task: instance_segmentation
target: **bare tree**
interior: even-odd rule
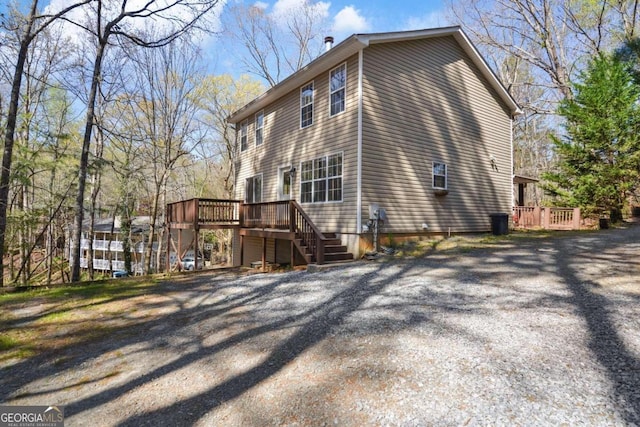
[[[246,66],[246,71],[262,78],[271,86],[277,84],[280,80],[298,70],[320,54],[322,50],[327,15],[324,3],[318,3],[308,0],[303,0],[297,4],[295,8],[283,11],[275,11],[270,13],[259,3],[248,6],[241,3],[230,6],[224,23],[225,33],[242,46],[241,54],[237,57]]]
[[[222,179],[223,197],[233,198],[234,172],[233,167],[236,156],[235,132],[227,125],[227,117],[247,103],[261,94],[264,89],[261,83],[244,75],[235,80],[229,75],[221,75],[219,76],[208,76],[203,79],[202,84],[201,95],[198,99],[200,107],[204,113],[204,120],[212,129],[212,146],[209,151],[214,157],[219,166]]]
[[[111,0],[96,0],[91,3],[90,21],[85,23],[73,22],[89,32],[96,39],[96,49],[88,101],[86,107],[86,119],[78,177],[78,193],[76,199],[76,214],[74,224],[74,235],[72,241],[72,260],[71,281],[78,281],[80,276],[80,241],[84,211],[84,200],[89,157],[92,135],[95,124],[95,108],[98,91],[101,84],[102,68],[105,53],[112,38],[127,41],[136,45],[148,48],[154,48],[168,45],[182,35],[197,27],[200,21],[217,6],[217,0],[149,0],[142,3],[131,0],[122,0],[118,2]],[[140,21],[166,24],[165,30],[152,36],[136,27]]]
[[[10,254],[10,280],[14,280],[15,253],[20,266],[16,279],[25,284],[41,265],[39,261],[32,265],[32,259],[40,259],[34,251],[38,244],[38,239],[49,227],[54,218],[47,219],[45,214],[51,201],[46,189],[46,176],[55,165],[51,160],[50,151],[53,130],[50,126],[60,111],[51,103],[50,94],[54,91],[55,73],[61,70],[67,50],[61,35],[49,26],[40,33],[29,46],[23,69],[23,73],[14,141],[12,168],[10,175],[9,194],[5,232],[5,251]],[[4,32],[2,48],[5,58],[12,52],[16,54],[20,44],[19,33]]]
[[[162,250],[163,219],[168,184],[174,170],[190,157],[190,153],[203,143],[205,135],[198,117],[200,109],[197,99],[197,83],[200,72],[197,67],[197,59],[200,55],[197,47],[185,40],[153,50],[139,50],[131,54],[133,66],[132,71],[136,79],[136,93],[131,114],[137,116],[138,139],[143,142],[139,155],[145,159],[145,174],[150,185],[149,197],[150,213],[150,229],[145,254],[145,272],[150,272],[154,242],[157,242],[157,253],[159,257]]]
[[[462,2],[450,2],[450,10],[489,61],[503,83],[521,106],[524,114],[516,118],[514,135],[516,172],[536,176],[549,167],[553,160],[547,135],[558,127],[559,121],[555,113],[560,100],[572,98],[571,82],[585,66],[589,58],[611,49],[634,37],[638,18],[638,0],[605,0],[601,2],[549,0],[467,0]]]
[[[2,21],[2,27],[6,30],[18,34],[19,46],[12,78],[11,90],[4,135],[4,147],[2,165],[0,176],[0,259],[4,259],[4,246],[7,223],[7,213],[10,179],[17,120],[19,109],[20,93],[24,68],[30,45],[37,36],[49,26],[75,9],[91,2],[91,0],[86,0],[75,2],[58,12],[51,14],[40,14],[38,8],[38,0],[32,0],[27,17],[23,15],[15,8],[11,9],[10,19]],[[0,262],[0,284],[4,284],[4,271],[3,262]]]

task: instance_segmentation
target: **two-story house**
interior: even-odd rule
[[[490,229],[490,214],[498,212],[510,213],[512,205],[512,118],[520,112],[518,106],[459,26],[414,31],[353,35],[230,116],[227,121],[235,126],[239,153],[236,165],[236,197],[248,204],[294,199],[319,230],[334,233],[356,257],[372,239],[367,224],[376,207],[384,210],[385,218],[380,233],[397,237],[438,232],[482,232]],[[276,235],[244,233],[242,260],[244,265],[264,255],[275,260],[289,256],[288,245],[280,245]]]

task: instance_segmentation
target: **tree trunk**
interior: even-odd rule
[[[0,175],[0,260],[4,260],[4,254],[5,236],[7,225],[7,212],[9,189],[11,167],[17,118],[18,107],[23,71],[32,37],[31,32],[32,32],[37,6],[38,0],[33,0],[24,34],[21,41],[12,83],[11,95],[7,117],[4,142],[4,149],[2,163],[2,169]],[[4,286],[4,263],[0,261],[0,286]]]
[[[153,254],[153,242],[155,238],[156,229],[157,223],[158,207],[159,203],[159,192],[160,191],[156,190],[156,194],[154,195],[150,218],[149,238],[147,244],[145,252],[145,273],[148,274],[151,272],[151,262]]]
[[[94,66],[91,87],[87,107],[87,111],[85,129],[78,176],[78,193],[76,199],[75,211],[74,234],[72,238],[71,259],[72,266],[71,273],[71,282],[77,282],[80,278],[80,242],[82,230],[84,203],[84,197],[88,167],[88,160],[89,154],[95,115],[95,106],[98,88],[100,83],[101,67],[106,45],[106,37],[103,37],[99,42]]]

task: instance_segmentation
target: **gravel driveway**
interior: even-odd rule
[[[196,425],[200,426],[327,425],[351,426],[514,425],[590,425],[632,426],[640,423],[640,225],[621,229],[522,242],[497,248],[448,253],[434,252],[418,259],[350,263],[315,273],[301,272],[252,275],[205,273],[180,277],[160,285],[131,314],[137,322],[114,333],[109,339],[71,350],[66,357],[56,355],[0,368],[0,402],[12,404],[64,405],[67,426],[98,425]]]

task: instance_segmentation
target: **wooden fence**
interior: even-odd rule
[[[540,206],[517,206],[513,208],[513,222],[514,228],[521,228],[526,229],[539,228],[553,230],[577,230],[581,228],[581,217],[580,208],[538,207]]]

